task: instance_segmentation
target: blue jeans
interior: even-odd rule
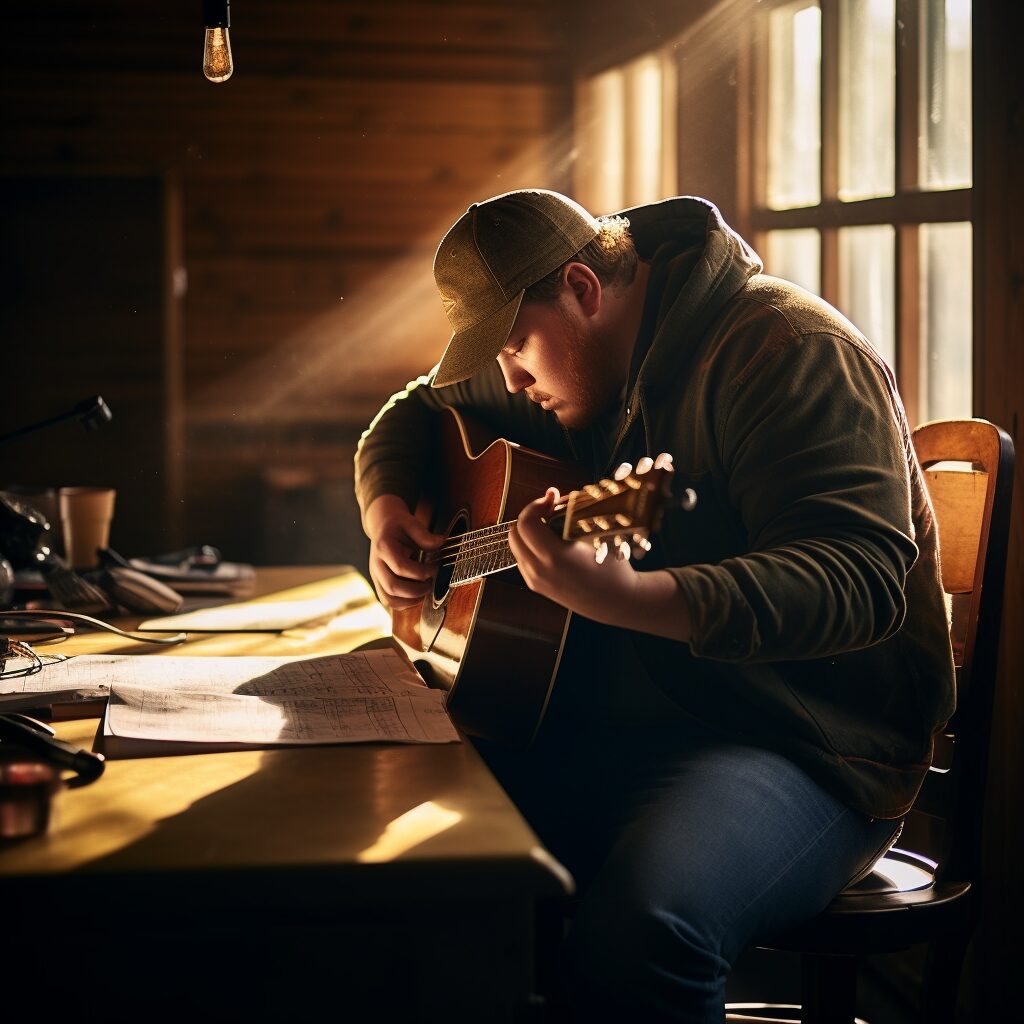
[[[825,791],[800,768],[778,753],[737,742],[683,714],[649,690],[644,690],[638,715],[612,711],[621,693],[653,685],[641,675],[613,671],[611,680],[590,674],[560,676],[549,715],[533,748],[517,753],[479,742],[480,751],[544,843],[576,877],[580,900],[561,954],[565,993],[581,1021],[617,1020],[722,1022],[727,973],[743,947],[812,917],[889,845],[899,822],[868,819]]]

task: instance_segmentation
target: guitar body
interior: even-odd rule
[[[463,585],[450,586],[451,568],[440,567],[433,590],[419,606],[393,614],[393,635],[430,684],[447,689],[446,706],[454,722],[467,733],[521,747],[529,744],[540,725],[553,686],[571,613],[529,590],[514,567]],[[581,485],[581,472],[574,466],[499,438],[484,445],[479,427],[452,409],[442,415],[439,469],[430,476],[434,486],[418,510],[435,532],[449,537],[514,519],[525,505],[553,485],[563,493]]]

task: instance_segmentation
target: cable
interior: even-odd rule
[[[129,640],[165,645],[173,645],[181,643],[187,639],[187,635],[182,632],[166,637],[152,637],[133,632],[125,631],[104,621],[82,613],[48,609],[35,609],[31,610],[7,610],[0,612],[0,618],[15,617],[23,617],[39,619],[69,619],[73,621],[79,621]]]

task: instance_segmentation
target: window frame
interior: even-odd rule
[[[846,227],[888,224],[895,228],[895,372],[911,424],[919,422],[921,409],[921,224],[967,222],[974,227],[972,187],[943,190],[922,188],[918,128],[923,9],[918,0],[895,0],[895,195],[846,201],[839,199],[839,180],[840,0],[817,0],[821,11],[821,112],[820,201],[815,205],[779,210],[768,207],[768,62],[768,23],[770,11],[790,5],[794,0],[764,0],[756,17],[750,20],[747,40],[740,53],[740,131],[738,141],[740,221],[756,250],[763,251],[768,231],[815,227],[820,233],[820,295],[834,305],[838,305],[840,284],[839,265],[839,230]]]

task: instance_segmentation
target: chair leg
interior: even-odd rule
[[[806,953],[801,955],[801,995],[802,1009],[801,1024],[854,1024],[855,1018],[857,961],[854,956],[826,956]]]
[[[963,965],[969,940],[969,933],[962,931],[936,937],[929,945],[924,970],[924,988],[922,996],[920,1020],[929,1024],[954,1024]]]

